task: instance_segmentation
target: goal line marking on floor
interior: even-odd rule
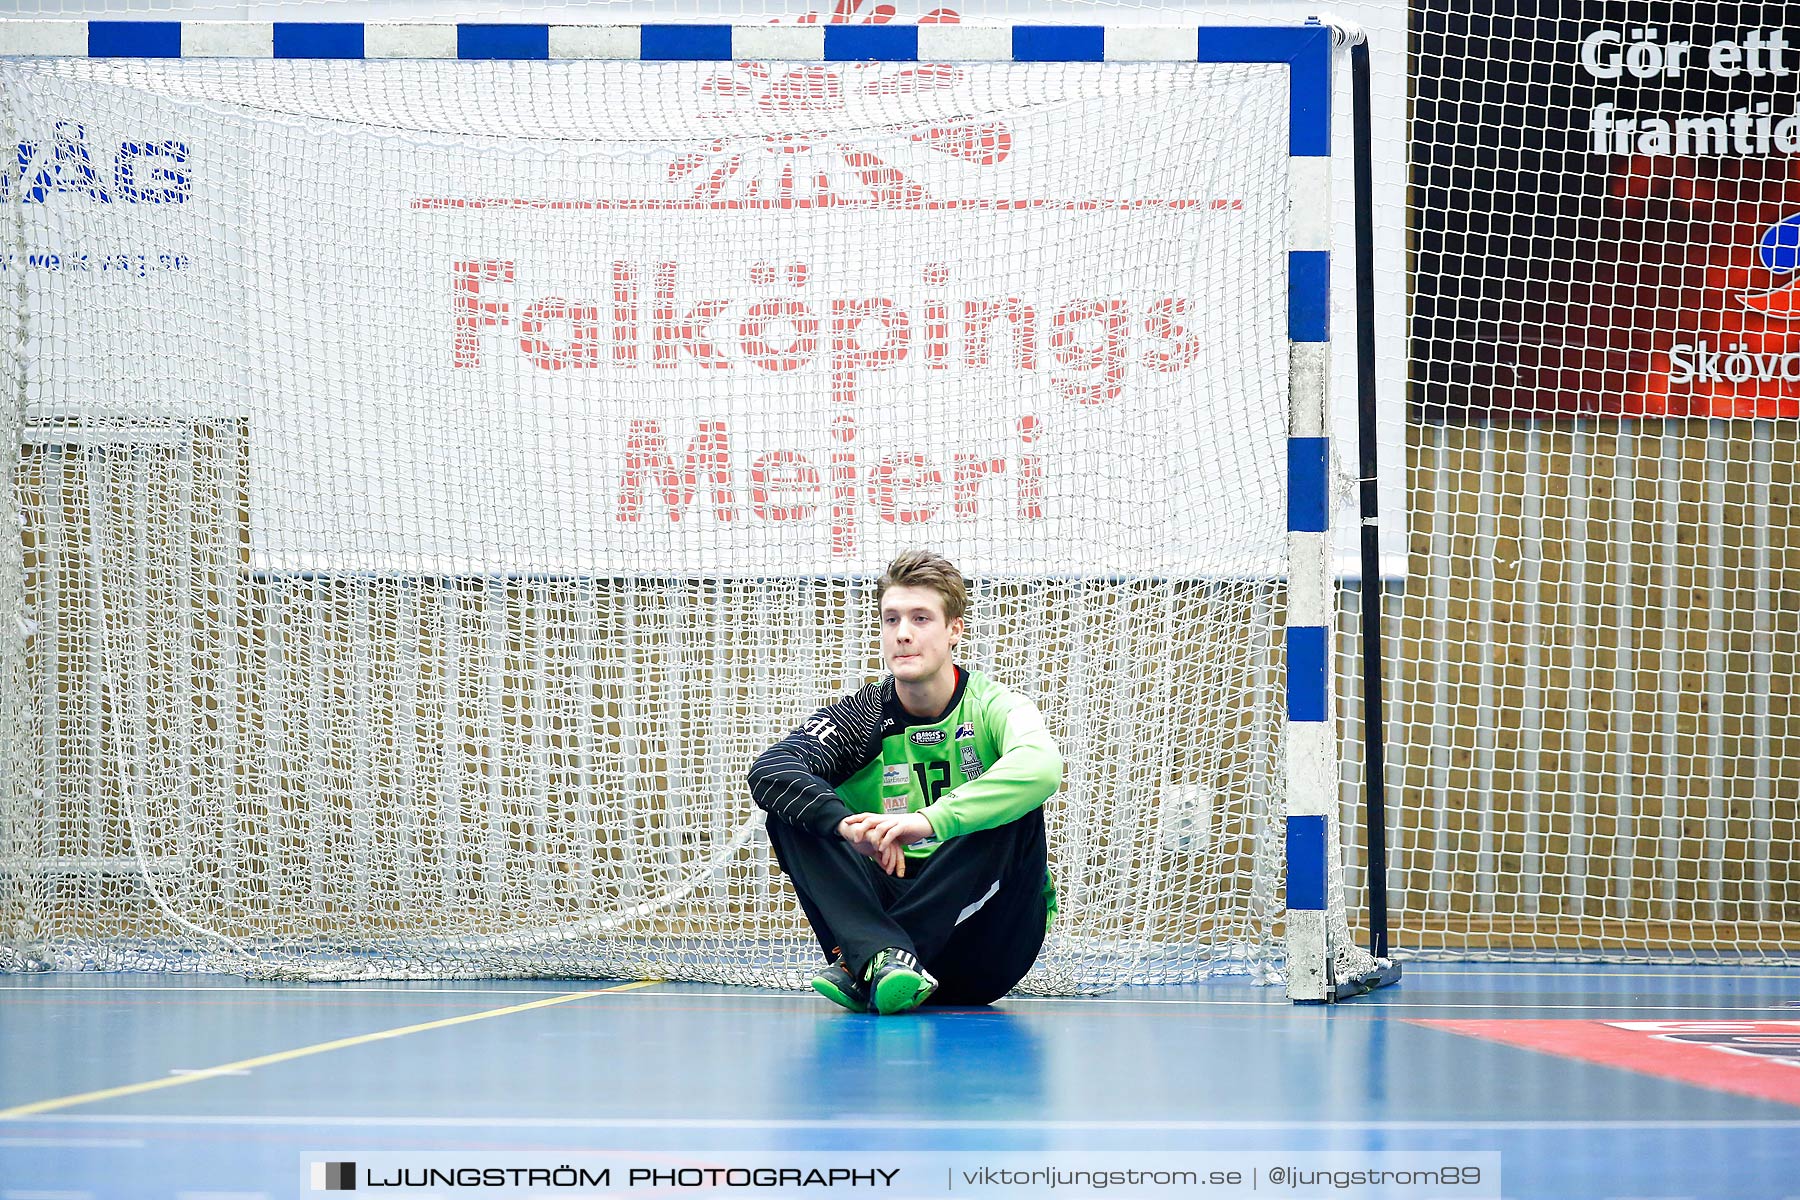
[[[28,1103],[0,1110],[0,1121],[197,1082],[345,1048],[552,1006],[582,999],[646,987],[663,981],[647,980],[596,990],[568,993],[520,1004],[338,1039],[241,1060],[183,1074]]]
[[[141,1126],[358,1126],[372,1128],[454,1128],[764,1131],[825,1129],[890,1130],[924,1130],[1192,1132],[1375,1130],[1465,1131],[1478,1130],[1759,1130],[1800,1132],[1800,1120],[1756,1118],[1679,1120],[1665,1119],[1515,1119],[1239,1120],[1001,1120],[870,1118],[619,1118],[364,1116],[326,1114],[274,1115],[146,1114],[66,1114],[40,1118],[43,1124],[122,1127]]]
[[[1612,1014],[1623,1020],[1637,1014],[1733,1014],[1791,1011],[1798,1002],[1774,998],[1748,1008],[1744,1003],[1649,1003],[1601,994],[1591,1001],[1562,1003],[1434,999],[1422,995],[1415,998],[1384,997],[1343,1007],[1344,1012],[1372,1016],[1427,1010],[1460,1012]],[[1002,1006],[1072,1005],[1087,1008],[1120,1008],[1143,1007],[1183,1009],[1197,1012],[1213,1009],[1262,1009],[1279,1016],[1292,1012],[1277,992],[1266,998],[1228,999],[1215,996],[1133,997],[1107,995],[1085,996],[1006,996]],[[421,999],[437,995],[478,994],[509,995],[547,995],[546,1004],[610,992],[620,992],[666,984],[652,979],[594,991],[563,993],[502,989],[392,990],[366,987],[340,990],[340,994],[386,995]],[[809,991],[745,987],[716,991],[673,990],[642,993],[642,998],[664,1001],[812,1002]],[[278,997],[288,994],[285,989],[250,987],[118,987],[63,987],[49,985],[39,989],[0,987],[0,1007],[7,1003],[9,991],[32,997],[47,992],[103,994],[110,990],[166,993],[205,992]],[[227,1073],[227,1066],[204,1069],[202,1075]],[[0,1110],[1,1120],[12,1110]]]

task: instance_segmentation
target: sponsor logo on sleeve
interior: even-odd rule
[[[960,747],[962,772],[966,779],[973,780],[979,778],[983,773],[985,768],[980,759],[973,742],[967,742]]]

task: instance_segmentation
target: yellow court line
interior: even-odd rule
[[[343,1048],[555,1005],[586,998],[651,986],[664,981],[644,980],[609,988],[565,994],[527,1003],[340,1039],[256,1057],[169,1077],[35,1102],[0,1110],[0,1120],[14,1118],[191,1083],[204,1079],[244,1071]]]

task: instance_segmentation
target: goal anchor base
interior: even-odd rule
[[[1377,959],[1375,968],[1336,981],[1328,990],[1327,1002],[1333,1003],[1364,995],[1378,988],[1397,983],[1401,977],[1401,965],[1390,959]]]

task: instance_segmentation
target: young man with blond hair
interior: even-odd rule
[[[811,980],[816,991],[852,1011],[905,1012],[925,1003],[983,1005],[1005,995],[1033,964],[1055,912],[1042,805],[1061,786],[1062,758],[1034,704],[983,675],[957,666],[952,657],[965,632],[967,590],[958,569],[937,554],[911,550],[892,561],[878,586],[882,654],[890,674],[824,707],[759,757],[748,776],[753,798],[768,814],[767,833],[828,961]]]

